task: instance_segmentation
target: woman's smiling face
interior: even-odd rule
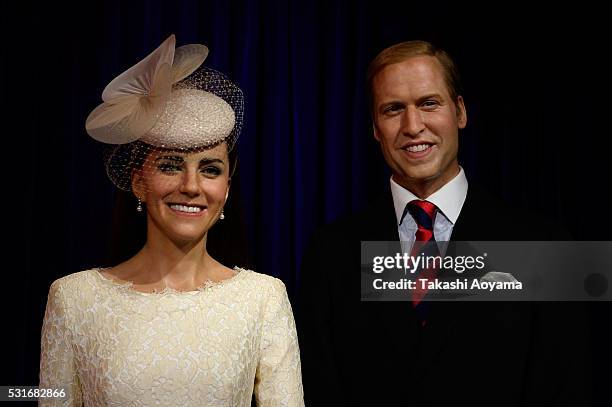
[[[152,151],[147,157],[142,168],[134,171],[132,188],[136,196],[146,203],[150,236],[156,230],[178,244],[201,240],[219,217],[228,195],[230,179],[230,170],[227,146],[224,142],[211,148],[190,152],[157,149]]]

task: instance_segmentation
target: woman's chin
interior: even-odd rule
[[[197,244],[203,240],[207,232],[201,230],[195,231],[188,231],[182,230],[180,231],[173,231],[170,235],[169,233],[169,238],[177,245],[183,246],[190,244]]]

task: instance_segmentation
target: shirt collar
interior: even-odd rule
[[[462,207],[465,201],[467,194],[468,185],[466,176],[461,166],[459,173],[451,180],[427,198],[426,200],[436,205],[440,212],[450,221],[454,224],[458,218]],[[408,202],[420,199],[410,191],[396,183],[391,177],[390,181],[393,200],[398,225]]]

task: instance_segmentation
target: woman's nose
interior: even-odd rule
[[[190,195],[199,194],[199,186],[198,184],[197,171],[188,170],[183,173],[182,181],[180,187],[180,192]]]

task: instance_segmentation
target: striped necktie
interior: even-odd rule
[[[437,210],[437,207],[432,203],[428,201],[414,200],[406,205],[402,219],[408,211],[414,219],[418,227],[416,234],[416,241],[421,242],[436,242],[433,233],[433,226]]]
[[[438,210],[434,204],[428,201],[420,200],[413,200],[406,205],[402,218],[408,213],[412,216],[416,223],[418,228],[415,235],[415,241],[411,253],[411,257],[424,256],[438,256],[439,252],[433,231],[433,227],[436,214]],[[428,290],[422,288],[420,279],[432,280],[436,277],[437,271],[434,267],[430,268],[425,267],[415,271],[417,279],[416,289],[412,292],[412,303],[422,324],[425,325],[426,319],[427,303],[422,301]]]

